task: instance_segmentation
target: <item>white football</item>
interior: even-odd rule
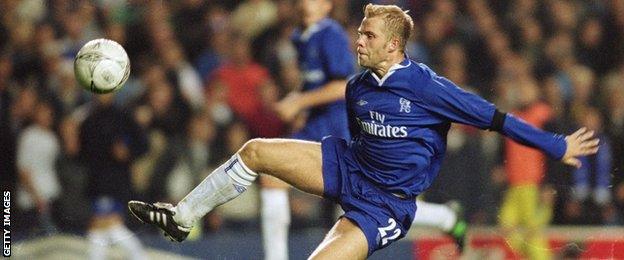
[[[84,88],[90,91],[98,94],[109,93],[120,89],[128,79],[130,71],[130,61],[126,52],[122,46],[113,40],[105,39],[96,39],[88,42],[80,49],[74,60],[74,73],[79,84]]]

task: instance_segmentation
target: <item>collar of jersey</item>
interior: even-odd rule
[[[329,25],[327,17],[323,19],[310,26],[304,30],[301,34],[300,39],[303,41],[308,41],[315,33],[320,31],[328,25]]]
[[[388,71],[381,79],[374,73],[369,69],[368,71],[376,81],[378,84],[378,86],[382,86],[385,81],[395,72],[400,69],[402,69],[410,66],[411,62],[408,55],[406,54],[404,55],[404,59],[401,63],[394,64],[390,67]]]

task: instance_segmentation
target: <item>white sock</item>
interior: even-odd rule
[[[217,168],[209,175],[183,199],[178,203],[174,209],[176,213],[173,217],[176,222],[185,227],[192,227],[194,223],[216,207],[235,198],[245,191],[249,185],[251,185],[258,175],[249,169],[243,162],[238,154],[234,154],[228,161]]]
[[[416,225],[434,227],[438,228],[446,232],[449,232],[457,220],[456,213],[452,209],[447,206],[442,204],[438,204],[430,203],[423,201],[417,201],[417,209],[413,224]]]
[[[143,247],[141,243],[134,234],[123,225],[116,225],[118,226],[111,227],[108,231],[109,237],[113,244],[117,244],[123,248],[124,248],[129,259],[136,260],[146,259],[146,256]]]
[[[290,222],[290,211],[288,193],[288,189],[279,189],[263,188],[261,191],[262,207],[261,211],[262,229],[263,241],[265,260],[284,260],[288,259],[288,234]]]
[[[109,243],[107,235],[105,231],[101,230],[88,231],[88,239],[90,243],[89,258],[90,260],[94,260],[107,259],[107,252]]]

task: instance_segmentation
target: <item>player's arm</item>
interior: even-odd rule
[[[298,113],[306,109],[313,107],[327,104],[344,99],[344,95],[346,83],[346,80],[341,79],[339,80],[333,80],[321,87],[310,91],[300,92],[294,92],[290,94],[285,98],[277,103],[275,106],[276,111],[283,121],[292,121]]]
[[[423,97],[420,101],[429,110],[452,121],[470,125],[480,128],[499,132],[517,142],[541,150],[551,157],[562,161],[567,164],[579,167],[581,163],[576,157],[595,153],[598,148],[598,139],[593,137],[593,132],[583,128],[568,136],[548,132],[534,127],[511,114],[501,112],[491,103],[476,95],[463,90],[445,78],[433,74],[423,89]]]
[[[323,71],[330,80],[322,86],[313,90],[306,91],[298,93],[292,93],[276,105],[276,110],[282,119],[286,121],[290,121],[300,112],[306,109],[327,104],[344,99],[344,95],[348,77],[353,74],[355,69],[354,64],[355,59],[353,53],[350,48],[348,37],[342,32],[338,30],[330,30],[324,35],[322,40],[319,54],[323,61]]]
[[[347,82],[345,78],[337,79],[330,81],[326,84],[320,88],[315,89],[310,91],[302,92],[299,96],[298,100],[302,109],[306,109],[312,107],[323,105],[344,99],[345,95],[346,85]]]

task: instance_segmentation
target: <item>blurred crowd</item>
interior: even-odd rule
[[[24,229],[38,228],[29,220],[38,220],[45,231],[81,232],[87,226],[91,214],[102,206],[94,207],[95,194],[106,194],[118,200],[178,201],[247,140],[254,137],[286,137],[305,121],[305,117],[292,125],[282,123],[271,108],[276,101],[301,86],[296,52],[289,37],[298,24],[296,0],[189,0],[167,1],[128,0],[24,0],[0,2],[0,157],[3,182],[13,188]],[[602,144],[599,154],[583,159],[584,166],[576,170],[548,160],[536,164],[544,173],[533,180],[541,186],[540,200],[554,209],[551,224],[624,225],[624,0],[525,0],[499,1],[335,0],[332,17],[343,24],[352,37],[356,37],[364,3],[396,4],[409,10],[417,25],[406,50],[412,59],[425,63],[455,83],[488,99],[506,111],[534,115],[542,128],[568,134],[580,126],[587,126],[597,132]],[[431,201],[457,200],[463,203],[468,221],[475,224],[495,224],[503,192],[510,184],[525,181],[515,168],[519,167],[510,143],[497,134],[463,126],[454,126],[449,133],[447,159],[437,180],[424,197]],[[96,96],[78,86],[73,73],[73,58],[83,44],[95,38],[109,38],[122,44],[131,58],[132,72],[124,88],[112,95]],[[258,220],[258,194],[249,191],[244,197],[216,210],[205,219],[204,231],[253,226]],[[292,190],[293,229],[318,225],[318,199]],[[120,132],[109,137],[98,132]]]

